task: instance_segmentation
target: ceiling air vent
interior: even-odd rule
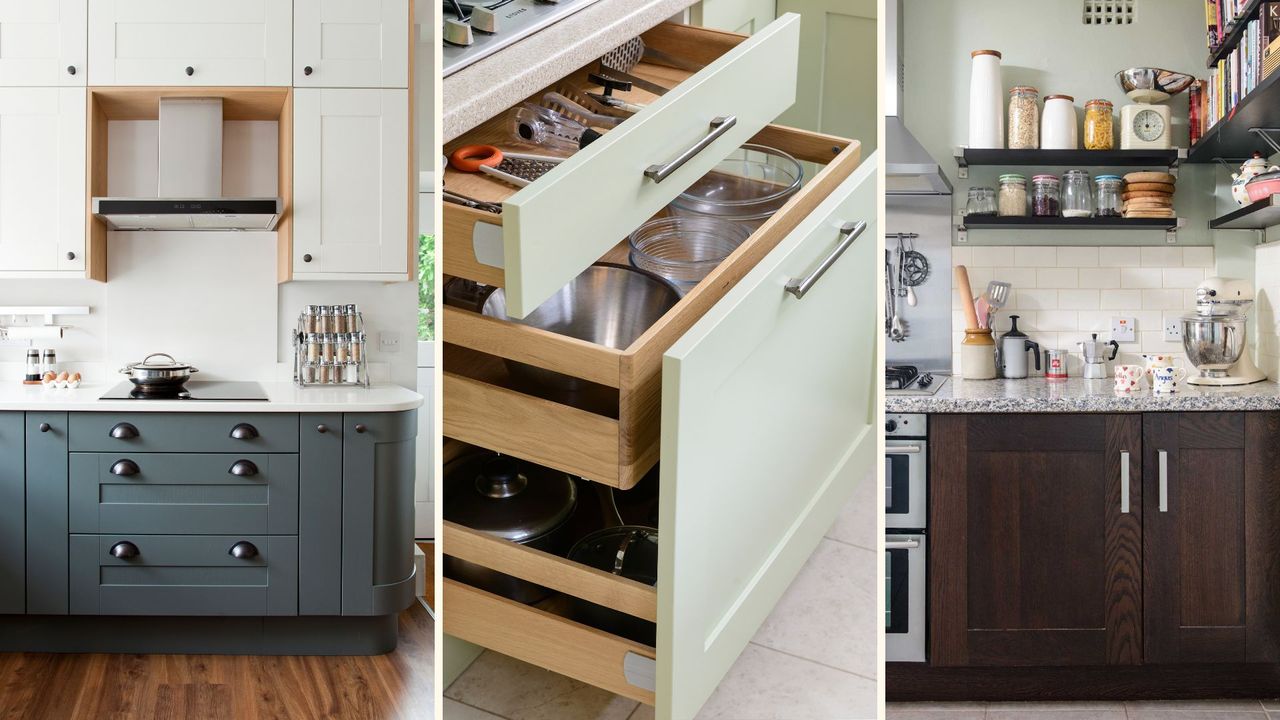
[[[1083,0],[1082,22],[1086,25],[1130,25],[1135,21],[1137,0]]]

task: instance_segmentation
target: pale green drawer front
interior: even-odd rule
[[[876,152],[666,353],[663,368],[660,528],[663,534],[658,582],[657,713],[659,720],[694,717],[806,561],[854,489],[876,466],[877,320],[877,162]],[[828,269],[800,299],[785,290],[791,281],[812,276],[825,263]],[[865,221],[860,235],[852,228]]]
[[[502,213],[502,261],[504,265],[507,312],[522,318],[590,265],[794,103],[799,49],[799,15],[787,15],[774,22],[506,201]],[[708,136],[713,118],[734,117],[737,123],[659,183],[644,175],[649,165],[669,163]],[[498,229],[480,222],[475,235],[484,237],[486,228]],[[492,256],[494,252],[477,249],[480,257]]]

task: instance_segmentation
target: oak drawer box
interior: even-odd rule
[[[134,452],[283,453],[293,453],[298,451],[299,425],[298,416],[294,414],[194,413],[73,413],[70,418],[69,449],[73,452]]]
[[[72,453],[70,459],[69,520],[71,533],[125,532],[151,534],[177,533],[188,534],[245,533],[287,535],[298,533],[298,456],[293,454],[148,454]]]

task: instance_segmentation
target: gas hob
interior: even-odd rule
[[[598,0],[456,0],[443,0],[443,75],[447,76],[504,48],[588,6]]]
[[[941,373],[921,372],[917,366],[909,365],[887,365],[885,369],[885,391],[887,395],[908,395],[933,396],[947,381],[950,377]]]

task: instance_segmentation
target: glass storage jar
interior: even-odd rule
[[[1087,102],[1085,106],[1084,133],[1084,145],[1087,150],[1111,150],[1114,146],[1113,119],[1113,106],[1111,102],[1101,99],[1094,99]]]
[[[1100,175],[1095,178],[1096,190],[1096,216],[1101,217],[1121,217],[1123,212],[1122,192],[1123,188],[1123,181],[1121,177],[1114,175]]]
[[[1038,149],[1040,140],[1039,123],[1038,92],[1036,88],[1029,86],[1015,86],[1009,92],[1008,120],[1007,127],[1008,136],[1007,145],[1008,149]]]
[[[994,188],[987,187],[971,187],[968,192],[968,198],[966,208],[966,214],[972,216],[991,216],[997,214]]]
[[[1062,216],[1068,218],[1084,218],[1091,217],[1093,213],[1093,199],[1092,194],[1093,184],[1087,171],[1077,169],[1068,171],[1063,175],[1062,184],[1061,211]]]
[[[1024,216],[1028,215],[1027,204],[1026,179],[1024,175],[1011,173],[1000,176],[1000,186],[998,196],[998,216]]]
[[[1037,175],[1032,178],[1032,205],[1033,215],[1037,217],[1058,217],[1060,212],[1060,183],[1058,177],[1051,175]]]

